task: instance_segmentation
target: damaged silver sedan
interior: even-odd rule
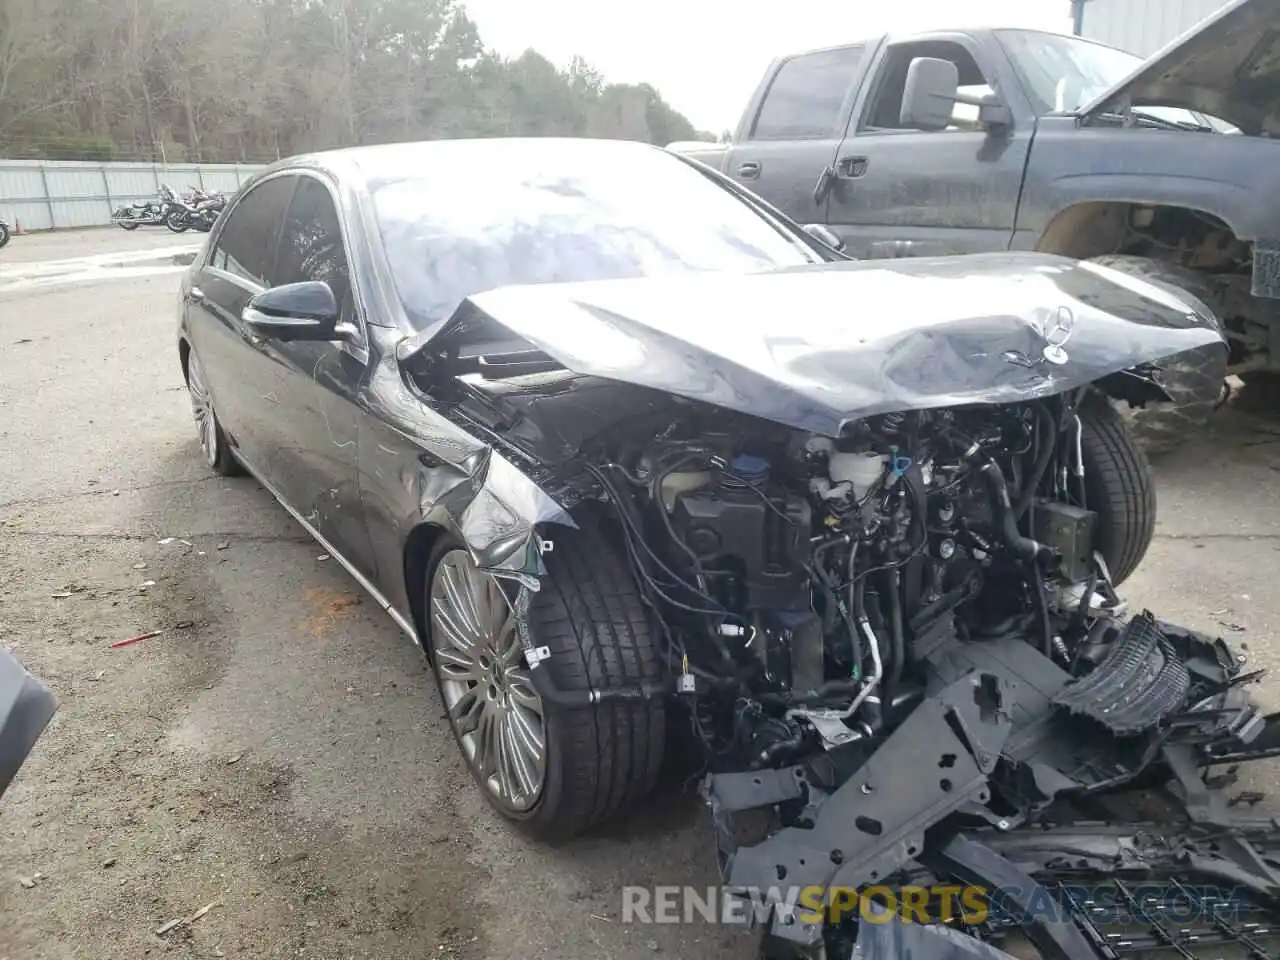
[[[766,905],[762,934],[771,957],[1119,957],[1123,943],[1097,922],[1096,891],[1104,886],[1143,920],[1122,941],[1191,957],[1230,941],[1265,957],[1264,930],[1239,911],[1268,911],[1279,884],[1270,825],[1243,817],[1227,798],[1232,766],[1280,747],[1274,726],[1244,694],[1250,675],[1223,642],[1130,610],[1118,589],[1144,558],[1157,508],[1147,464],[1115,408],[1164,401],[1157,360],[1224,341],[1209,311],[1182,293],[1086,263],[1033,254],[855,263],[715,172],[651,147],[621,142],[519,140],[411,144],[324,153],[277,163],[241,190],[183,282],[178,349],[205,458],[218,473],[252,472],[426,651],[457,741],[479,787],[501,814],[545,839],[566,839],[645,800],[670,744],[694,743],[725,885]],[[798,909],[787,890],[822,891],[817,903],[920,883],[986,897],[980,917],[934,899],[913,921],[864,910]],[[1135,878],[1197,901],[1213,921],[1193,935],[1131,895]],[[1196,884],[1226,882],[1247,895],[1229,914]],[[740,820],[765,821],[749,840]]]

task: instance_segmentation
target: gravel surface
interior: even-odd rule
[[[620,924],[622,884],[712,884],[715,866],[704,811],[696,797],[672,783],[641,817],[557,849],[528,841],[488,811],[459,759],[422,657],[254,481],[215,479],[203,468],[173,345],[176,278],[171,272],[6,288],[7,266],[172,245],[168,232],[92,232],[15,238],[0,259],[0,635],[59,696],[60,711],[0,807],[0,960],[143,957],[510,958],[752,958],[751,938],[730,928]],[[1158,465],[1160,522],[1152,551],[1127,591],[1138,606],[1244,643],[1254,666],[1274,666],[1280,599],[1273,588],[1280,544],[1280,423],[1254,419],[1235,404],[1208,435]],[[160,635],[118,650],[110,642],[155,630]],[[1267,787],[1275,770],[1266,764],[1251,785]],[[211,906],[207,912],[160,935],[156,931]]]

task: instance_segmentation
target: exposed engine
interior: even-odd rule
[[[668,435],[641,449],[626,451],[596,473],[622,508],[628,553],[667,625],[679,691],[692,699],[695,724],[716,769],[767,768],[792,762],[815,749],[877,735],[911,711],[927,690],[921,664],[959,642],[1014,636],[1032,637],[1045,655],[1067,667],[1084,652],[1095,616],[1118,603],[1093,544],[1095,514],[1087,508],[1079,420],[1070,396],[1030,404],[890,414],[858,422],[840,440],[764,429],[751,434],[707,431],[694,436]]]

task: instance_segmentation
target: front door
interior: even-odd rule
[[[276,368],[279,388],[274,398],[274,464],[272,481],[284,499],[363,575],[373,580],[377,575],[360,506],[357,463],[357,442],[360,390],[365,381],[369,356],[364,318],[360,315],[339,216],[331,185],[317,175],[302,173],[280,231],[275,273],[276,285],[306,281],[328,282],[341,309],[339,328],[345,338],[333,341],[289,341],[265,338],[258,347]]]
[[[977,123],[977,106],[956,103],[950,128],[934,132],[905,128],[899,120],[908,65],[914,57],[940,57],[958,64],[962,94],[973,96],[993,94],[1008,104],[1013,91],[1001,91],[1001,81],[976,44],[959,39],[886,44],[873,71],[874,79],[856,107],[849,133],[838,149],[828,211],[828,225],[846,243],[846,253],[861,258],[940,255],[1005,250],[1012,242],[1023,174],[1032,138],[1034,118],[1016,115],[1013,127],[987,130]]]

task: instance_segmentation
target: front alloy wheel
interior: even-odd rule
[[[518,817],[527,814],[539,801],[546,777],[547,737],[543,703],[524,664],[513,603],[506,587],[496,578],[478,568],[464,549],[455,549],[444,555],[436,567],[430,588],[432,654],[443,700],[466,759],[476,779],[486,788],[492,801],[503,811]]]

